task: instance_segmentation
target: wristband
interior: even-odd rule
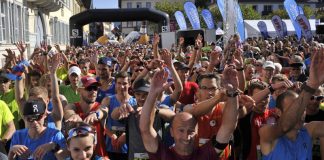
[[[228,91],[227,89],[226,94],[228,97],[235,97],[239,95],[239,91],[238,90],[232,91]]]
[[[305,83],[307,82],[304,82],[301,87],[301,90],[304,90],[309,93],[314,94],[315,94],[315,93],[317,89],[312,88]]]
[[[268,87],[269,90],[271,94],[273,94],[275,90],[272,86],[271,83]]]

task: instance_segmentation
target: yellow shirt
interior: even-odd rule
[[[14,117],[9,109],[7,105],[4,101],[0,100],[0,137],[2,138],[3,135],[7,129],[7,124],[15,119],[14,118]]]

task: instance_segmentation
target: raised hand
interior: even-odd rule
[[[195,47],[198,47],[199,49],[202,48],[203,44],[203,38],[199,33],[195,41]]]
[[[172,56],[170,52],[166,49],[163,49],[161,54],[161,58],[168,67],[171,67],[172,65]]]
[[[184,37],[180,37],[179,40],[179,45],[183,45],[184,43]]]
[[[160,41],[160,39],[159,34],[156,33],[154,34],[153,45],[158,45]]]
[[[26,48],[26,44],[21,41],[20,41],[15,44],[20,53],[23,54],[25,52]]]
[[[171,86],[172,85],[167,83],[168,73],[163,69],[161,69],[157,71],[154,75],[151,81],[150,92],[160,93]]]
[[[210,55],[210,64],[215,65],[219,63],[220,63],[220,52],[214,51],[212,51]]]
[[[315,89],[317,88],[324,83],[324,60],[324,47],[322,47],[318,50],[316,50],[312,59],[310,67],[310,71],[308,85],[311,87]]]
[[[238,80],[237,72],[235,68],[235,66],[231,65],[227,66],[226,66],[223,72],[222,83],[223,81],[223,87],[228,90],[237,90],[238,88],[239,83]]]
[[[252,97],[245,95],[244,96],[243,94],[239,96],[239,104],[240,106],[244,106],[248,109],[251,109],[256,105],[255,102]]]
[[[61,56],[60,54],[55,54],[51,57],[49,57],[48,62],[48,69],[50,72],[51,73],[55,73],[58,67],[60,66]]]

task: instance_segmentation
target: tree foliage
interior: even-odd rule
[[[243,14],[243,19],[250,20],[256,20],[261,19],[261,17],[260,13],[259,13],[253,9],[254,8],[250,5],[241,5],[240,8],[241,6],[242,16]]]
[[[262,17],[265,19],[273,19],[271,18],[275,15],[277,15],[283,19],[289,19],[289,16],[287,12],[285,12],[287,11],[283,9],[280,9],[276,10],[265,16]]]

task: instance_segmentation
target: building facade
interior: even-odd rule
[[[123,8],[155,8],[157,2],[161,2],[165,0],[119,0],[120,2],[120,7]],[[136,22],[131,21],[129,22],[122,22],[121,26],[122,32],[127,34],[131,32],[132,31],[139,31],[142,23],[141,21],[134,21]],[[153,34],[151,33],[157,30],[157,28],[156,30],[157,25],[153,25],[150,23],[148,23],[147,31],[149,34]],[[173,2],[181,2],[181,1],[185,2],[187,0],[168,0],[166,1]],[[194,2],[196,2],[193,0],[188,0]]]
[[[80,0],[0,0],[0,52],[3,54],[0,54],[0,65],[3,66],[5,58],[1,55],[6,53],[5,49],[8,48],[15,49],[14,43],[21,41],[25,42],[27,45],[27,54],[30,55],[34,48],[39,46],[42,41],[46,42],[49,44],[58,44],[64,46],[69,43],[69,19],[71,16],[80,12],[84,9],[79,1]]]

